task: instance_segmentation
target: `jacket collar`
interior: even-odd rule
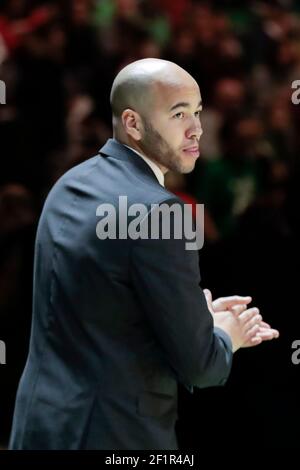
[[[155,174],[148,164],[141,158],[131,149],[119,142],[115,139],[109,139],[99,151],[99,153],[101,156],[114,158],[120,160],[126,161],[130,163],[137,169],[139,173],[142,173],[144,177],[150,178],[155,181],[159,184],[159,183]]]

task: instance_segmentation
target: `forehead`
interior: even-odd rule
[[[201,95],[198,84],[196,82],[192,77],[187,77],[187,79],[181,80],[172,81],[164,82],[160,81],[153,84],[153,104],[156,109],[164,110],[168,111],[177,103],[182,102],[186,103],[192,107],[197,107],[201,99]]]

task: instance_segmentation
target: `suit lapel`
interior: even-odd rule
[[[129,162],[134,166],[136,170],[146,178],[159,185],[159,183],[155,174],[147,163],[138,155],[130,149],[125,146],[114,139],[109,139],[105,144],[99,151],[99,154],[104,157],[109,157]]]

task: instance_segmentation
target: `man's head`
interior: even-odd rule
[[[134,148],[157,163],[164,172],[171,170],[183,173],[191,172],[199,155],[199,140],[202,132],[199,114],[201,110],[201,97],[199,88],[195,80],[182,68],[171,62],[159,59],[143,59],[132,63],[121,70],[113,82],[111,93],[111,102],[113,117],[114,136],[120,141]]]

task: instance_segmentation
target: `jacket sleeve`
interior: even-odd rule
[[[184,236],[178,238],[175,234],[175,218],[171,217],[171,228],[169,237],[164,240],[161,231],[158,238],[137,239],[132,243],[131,256],[131,267],[132,281],[142,309],[152,330],[164,353],[166,360],[180,382],[190,389],[194,386],[201,388],[225,384],[231,370],[232,356],[232,346],[230,338],[222,329],[214,328],[212,315],[208,309],[205,296],[200,286],[199,258],[198,251],[187,250]],[[151,219],[149,215],[143,222],[148,224],[148,234],[150,234]],[[165,201],[170,207],[178,199]],[[159,220],[161,225],[163,216],[159,216]]]

